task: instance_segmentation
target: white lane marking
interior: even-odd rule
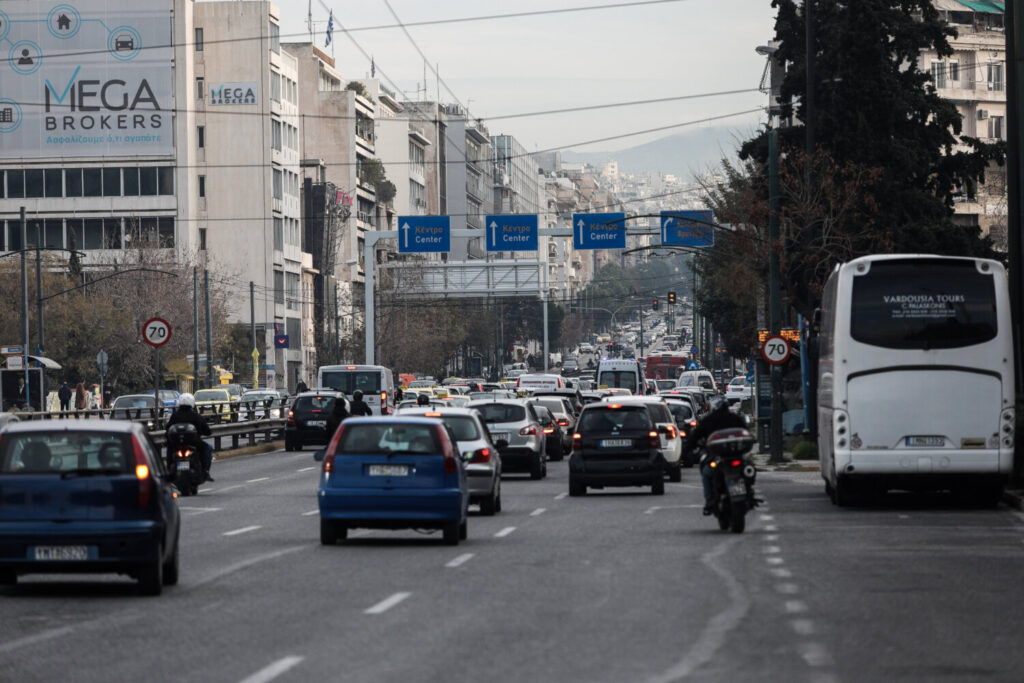
[[[725,643],[730,633],[740,626],[749,611],[751,602],[741,583],[717,562],[739,539],[733,538],[719,544],[715,549],[701,556],[702,563],[722,580],[728,601],[728,606],[709,620],[697,639],[691,645],[679,661],[663,672],[647,679],[649,683],[671,683],[687,677],[713,659]]]
[[[790,624],[793,630],[797,635],[808,636],[814,634],[816,630],[813,621],[809,619],[795,619],[790,622]]]
[[[799,593],[799,588],[796,584],[792,583],[782,583],[775,586],[776,591],[780,593],[787,594],[794,594]]]
[[[554,497],[555,500],[561,500],[567,497],[567,492],[562,492]]]
[[[199,514],[210,512],[219,511],[223,509],[219,507],[212,507],[208,508],[200,507],[183,506],[179,506],[179,510],[183,512],[193,512]]]
[[[792,578],[792,572],[785,568],[773,568],[769,571],[774,577],[779,578]]]
[[[41,632],[36,634],[16,639],[0,645],[0,653],[4,653],[12,651],[18,648],[61,637],[69,634],[73,632],[72,627],[60,627]]]
[[[534,517],[541,515],[546,511],[546,508],[538,508],[531,512],[529,516]]]
[[[256,672],[248,677],[242,680],[241,683],[267,683],[281,675],[294,667],[305,659],[301,656],[289,656],[281,659]]]
[[[237,484],[230,486],[217,490],[221,493],[245,487],[245,484]]]
[[[909,515],[901,514],[897,516],[900,519],[909,519],[910,517]]]
[[[302,513],[302,516],[311,516],[319,514],[319,509],[315,509],[317,510],[314,510]]]
[[[766,532],[776,532],[778,529],[777,525],[767,525],[762,528]]]
[[[466,553],[455,558],[448,562],[445,566],[451,568],[459,567],[460,566],[475,556],[473,553]]]
[[[649,515],[662,508],[659,507],[661,506],[653,506],[649,508],[643,513]]]
[[[493,536],[499,538],[507,536],[516,530],[516,527],[512,526],[511,527],[507,527],[495,533]]]
[[[762,552],[766,554],[777,554],[781,553],[781,547],[773,545],[763,546]]]
[[[246,481],[246,483],[252,483],[264,481],[271,479],[268,475],[267,477],[262,477],[251,479]]]
[[[305,467],[299,468],[295,471],[300,472],[304,472],[317,469],[319,468],[315,466],[308,466],[310,467]]]
[[[222,535],[227,536],[233,536],[242,534],[257,530],[263,527],[260,525],[255,525],[251,526],[244,527],[223,533]]]
[[[788,613],[793,614],[808,612],[808,606],[803,601],[796,600],[785,601],[785,608]]]
[[[375,615],[383,613],[392,608],[411,596],[411,592],[398,592],[365,610],[364,613],[370,615]]]
[[[765,542],[777,542],[779,538],[779,534],[769,534],[764,537]]]
[[[765,514],[761,514],[760,516],[760,520],[763,521],[772,521],[774,520],[774,516]]]
[[[784,559],[780,557],[767,557],[765,561],[769,564],[773,564],[777,565],[784,564]]]
[[[821,666],[825,666],[831,663],[831,658],[822,644],[814,642],[798,643],[797,648],[801,656],[807,664],[814,667]]]
[[[302,550],[308,549],[308,545],[300,545],[253,557],[222,568],[216,571],[210,575],[184,587],[185,591],[211,583],[231,574],[242,570],[264,561],[271,560]],[[183,588],[178,588],[179,593]]]

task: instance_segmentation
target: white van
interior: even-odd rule
[[[684,371],[679,377],[677,383],[677,387],[682,388],[694,388],[699,389],[710,397],[717,393],[716,384],[713,376],[711,372],[707,370],[692,370]]]
[[[617,388],[628,389],[633,395],[641,395],[646,393],[646,384],[643,370],[639,362],[634,359],[606,359],[600,361],[597,372],[596,383],[600,389]]]
[[[517,377],[516,390],[538,391],[541,390],[554,390],[567,388],[565,381],[561,376],[552,374],[524,374]]]
[[[318,368],[317,388],[328,388],[344,393],[350,400],[355,390],[362,390],[364,402],[368,404],[375,415],[385,415],[394,413],[394,399],[395,389],[392,371],[386,367],[374,365],[329,365]]]

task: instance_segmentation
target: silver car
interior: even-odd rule
[[[466,464],[466,472],[470,495],[470,504],[478,504],[482,515],[490,516],[501,510],[501,487],[502,459],[492,438],[478,411],[472,409],[460,408],[427,409],[419,408],[403,408],[398,411],[401,416],[415,415],[427,417],[439,418],[450,428],[456,439],[458,448]]]
[[[557,396],[543,396],[528,399],[529,401],[548,408],[561,428],[563,433],[562,446],[562,453],[557,455],[560,460],[562,454],[568,453],[572,446],[572,434],[575,429],[576,416],[568,400]],[[548,453],[552,460],[554,454]]]
[[[507,446],[500,449],[504,472],[528,472],[532,479],[538,480],[547,476],[545,446],[545,435],[532,405],[522,400],[508,399],[471,401],[466,407],[479,411],[495,443],[500,440],[507,442]]]

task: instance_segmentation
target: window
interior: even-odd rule
[[[284,304],[284,273],[280,270],[274,270],[274,296],[275,304]]]
[[[272,120],[272,150],[281,151],[282,147],[282,125],[280,121]]]
[[[273,221],[273,230],[274,250],[283,250],[283,234],[282,219],[274,216]]]
[[[207,228],[198,228],[199,238],[199,249],[204,252],[207,248]]]
[[[84,222],[84,238],[79,245],[81,249],[90,250],[95,250],[103,248],[103,219],[86,219]]]
[[[46,197],[63,197],[63,175],[61,169],[46,169],[44,172],[44,188]]]
[[[5,174],[4,170],[0,169],[0,198],[3,198],[5,195]],[[0,224],[0,239],[2,239],[2,235],[3,229],[2,224]]]
[[[198,195],[201,199],[206,197],[206,179],[205,175],[198,175]]]
[[[65,246],[63,232],[63,219],[46,219],[44,225],[44,246],[62,248]]]
[[[24,172],[19,169],[6,171],[7,181],[7,198],[22,198],[25,196],[24,191]]]
[[[158,167],[158,191],[160,195],[173,195],[174,189],[174,167]]]
[[[955,60],[948,61],[947,76],[949,81],[954,82],[959,82],[959,62]]]
[[[280,102],[281,98],[281,77],[279,73],[272,71],[270,74],[271,94],[271,98],[273,101]]]
[[[197,26],[194,30],[194,36],[195,52],[203,52],[203,28]]]
[[[997,331],[994,276],[977,271],[973,261],[928,259],[920,261],[891,260],[872,264],[868,273],[854,278],[851,305],[851,335],[857,342],[892,349],[934,349],[955,348],[978,344],[995,338]]]
[[[269,28],[270,38],[270,49],[279,55],[281,51],[280,44],[280,26],[274,22],[270,22]]]
[[[196,99],[200,101],[204,99],[204,84],[205,82],[203,77],[198,77],[195,79],[196,83]]]
[[[25,177],[25,198],[40,198],[44,196],[43,179],[43,171],[40,169],[29,169],[24,171]]]
[[[987,74],[988,90],[1002,91],[1004,89],[1003,78],[1003,63],[989,63],[987,69]]]
[[[292,310],[298,310],[300,307],[299,295],[300,283],[300,278],[299,274],[290,272],[286,274],[287,309]]]
[[[157,171],[156,167],[140,167],[139,174],[140,179],[139,183],[141,196],[152,196],[157,195]]]
[[[83,219],[67,219],[67,244],[68,248],[77,250],[82,249],[84,244],[83,237]]]
[[[121,181],[120,168],[103,168],[103,196],[107,197],[112,196],[121,196]]]
[[[944,63],[940,61],[931,61],[931,67],[932,79],[934,84],[937,89],[946,88],[946,72]]]
[[[1006,133],[1003,116],[991,116],[989,119],[989,137],[1004,140],[1006,136]]]
[[[11,251],[17,251],[23,248],[21,231],[21,227],[19,221],[8,221],[8,227],[10,231],[7,242],[7,249]]]
[[[158,226],[159,248],[169,249],[174,247],[175,243],[175,219],[172,217],[160,217],[158,220]]]
[[[86,197],[98,197],[102,196],[102,169],[98,168],[85,168],[83,171],[83,195]]]
[[[272,182],[272,196],[276,199],[282,199],[283,195],[283,178],[282,171],[278,169],[273,169]]]
[[[108,218],[103,220],[103,248],[108,249],[120,249],[122,245],[121,219],[117,218]]]
[[[197,145],[199,149],[205,149],[205,126],[197,126]]]
[[[135,167],[123,168],[123,174],[124,196],[139,196],[139,168]]]

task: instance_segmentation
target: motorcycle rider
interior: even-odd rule
[[[371,416],[373,413],[369,405],[363,401],[363,393],[360,389],[353,392],[351,405],[350,406],[350,414],[353,416]]]
[[[339,394],[334,401],[331,413],[329,415],[326,422],[328,440],[331,439],[341,424],[349,415],[348,406],[348,402],[343,395]]]
[[[214,480],[210,473],[213,455],[213,448],[200,437],[212,435],[210,427],[202,417],[195,411],[195,400],[192,393],[184,393],[179,396],[177,406],[167,423],[166,428],[178,423],[193,424],[198,434],[192,437],[188,445],[192,446],[201,456],[202,465],[204,470],[204,481],[213,482]]]
[[[723,398],[717,397],[711,400],[712,410],[699,422],[697,427],[688,435],[685,447],[688,453],[697,447],[699,443],[718,430],[732,428],[747,428],[746,419],[739,414],[729,410],[729,403]],[[704,500],[703,514],[707,516],[712,513],[713,503],[713,492],[712,471],[709,465],[708,454],[705,448],[701,458],[700,467]]]

